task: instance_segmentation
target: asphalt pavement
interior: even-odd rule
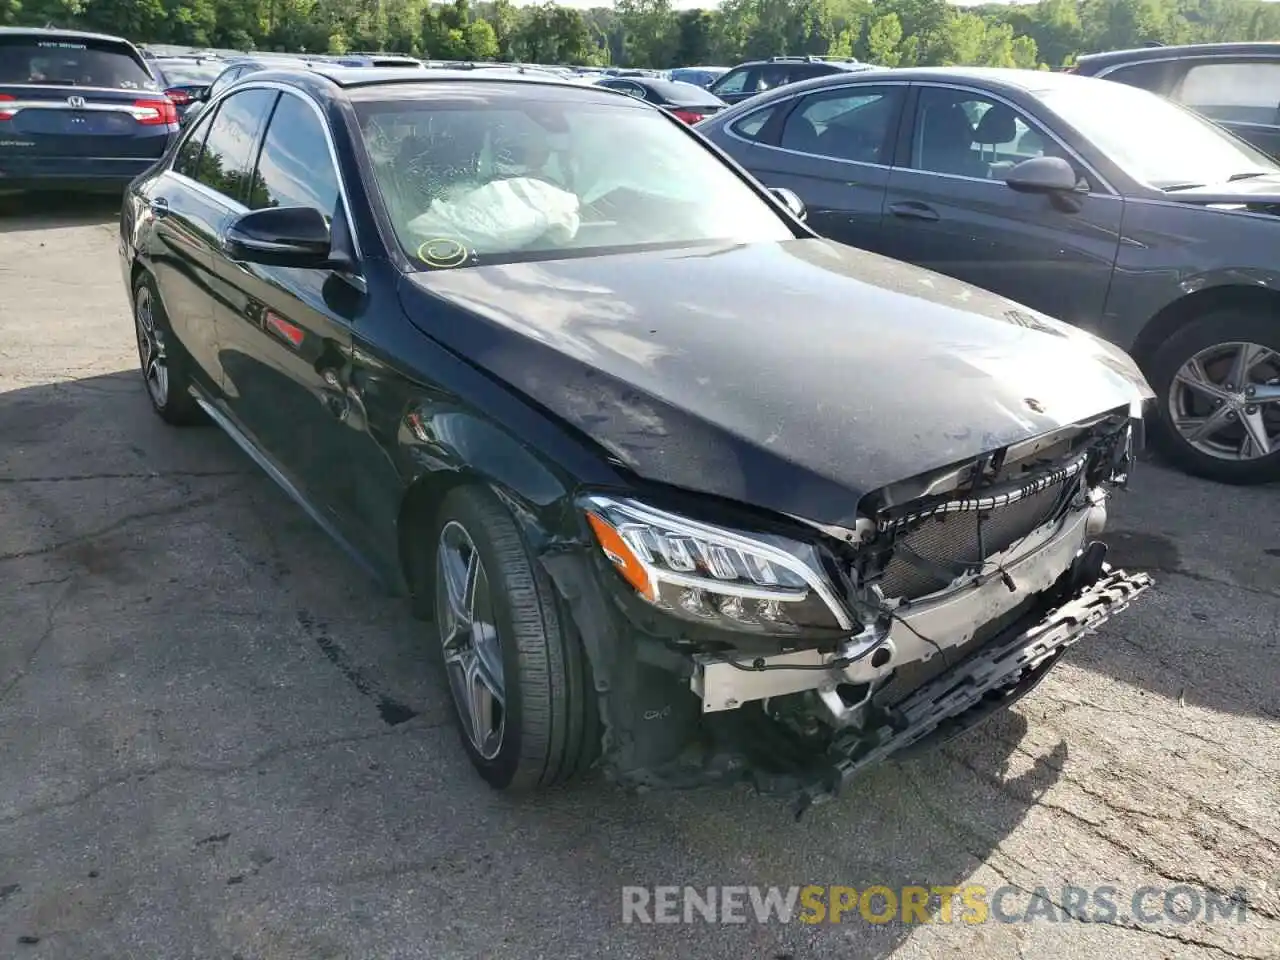
[[[596,779],[523,802],[500,797],[473,775],[458,741],[441,677],[404,602],[388,598],[216,428],[169,429],[148,410],[116,255],[116,206],[67,200],[0,201],[0,959],[293,960],[413,958],[990,958],[1280,958],[1280,489],[1219,487],[1143,462],[1130,491],[1113,502],[1111,542],[1116,563],[1152,571],[1157,584],[1116,622],[1076,647],[1033,695],[971,735],[926,758],[869,772],[839,799],[795,821],[785,803],[738,789],[628,795]],[[928,909],[928,923],[874,922],[882,907],[851,909],[840,923],[724,922],[623,923],[624,887],[851,886],[850,904],[869,886],[981,887],[1000,904],[985,917]]]

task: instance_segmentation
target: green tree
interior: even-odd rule
[[[868,53],[872,62],[887,67],[894,67],[899,65],[901,58],[899,47],[903,39],[903,32],[901,22],[896,14],[890,13],[877,18],[869,28],[867,42]]]
[[[492,60],[498,58],[499,46],[494,28],[486,19],[476,19],[465,28],[465,42],[469,52],[469,60]]]

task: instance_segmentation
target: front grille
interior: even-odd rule
[[[944,588],[966,568],[977,569],[991,556],[1009,549],[1037,528],[1052,519],[1063,498],[1065,478],[1012,503],[990,509],[965,512],[940,512],[926,518],[908,532],[897,537],[892,556],[879,582],[885,598],[916,599]]]

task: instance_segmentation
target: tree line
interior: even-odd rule
[[[135,41],[252,50],[326,53],[389,51],[436,59],[508,61],[663,68],[714,63],[728,65],[755,58],[785,55],[848,56],[885,66],[974,65],[1057,68],[1083,53],[1158,43],[1280,39],[1280,4],[1249,0],[1040,0],[1032,5],[992,4],[960,9],[943,0],[724,0],[714,7],[676,11],[669,0],[616,0],[616,4],[582,10],[547,2],[516,7],[510,0],[454,0],[445,4],[422,0],[0,0],[0,24],[72,27],[124,35]]]

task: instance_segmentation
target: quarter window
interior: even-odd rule
[[[208,93],[208,97],[212,98],[225,89],[244,72],[243,66],[234,66],[222,72],[211,84]]]
[[[1105,73],[1105,79],[1163,94],[1169,91],[1171,70],[1175,65],[1173,61],[1154,61],[1137,63],[1120,67]]]
[[[1057,156],[1072,162],[1055,140],[1043,134],[1019,111],[1001,102],[974,94],[940,88],[927,87],[920,90],[913,133],[910,166],[917,170],[976,178],[1000,180],[1009,169],[1023,160],[1040,156]]]
[[[211,121],[215,115],[215,111],[209,111],[208,115],[199,117],[196,124],[179,148],[176,157],[173,168],[175,172],[194,179],[198,179],[199,162]]]
[[[212,122],[198,166],[196,180],[234,200],[242,201],[246,192],[245,187],[253,165],[253,155],[261,129],[277,95],[274,90],[250,89],[235,93],[223,100]]]
[[[339,193],[337,173],[333,165],[323,124],[313,109],[297,95],[283,93],[271,118],[255,172],[248,205],[252,209],[271,207],[303,206],[317,209],[332,218],[337,207]]]
[[[1175,99],[1215,120],[1275,124],[1280,110],[1280,61],[1204,63],[1191,66],[1181,84]]]
[[[762,134],[764,129],[771,119],[778,111],[779,105],[775,104],[756,111],[730,125],[734,133],[748,140],[758,140]]]
[[[904,88],[859,86],[809,95],[803,99],[787,118],[782,131],[780,146],[803,153],[833,159],[869,163],[886,163],[889,155],[891,134]]]

